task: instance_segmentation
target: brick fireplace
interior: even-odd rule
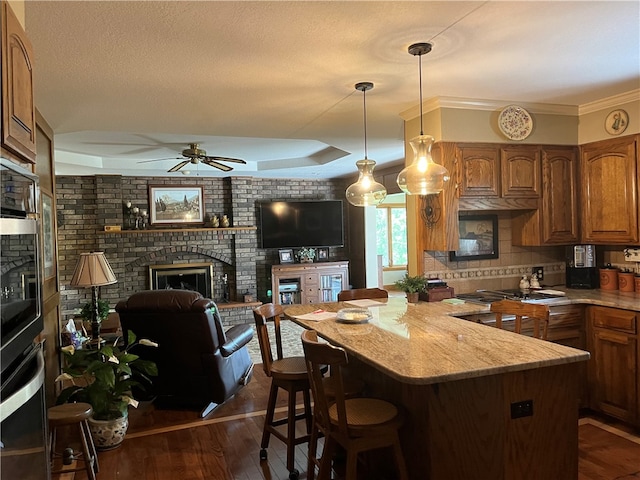
[[[213,285],[214,273],[213,263],[208,263],[195,263],[160,265],[149,265],[149,277],[150,289],[155,290],[161,290],[178,289],[196,291],[200,293],[207,298],[213,298],[214,284]]]

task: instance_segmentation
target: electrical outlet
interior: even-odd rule
[[[539,267],[533,267],[532,270],[532,274],[536,274],[537,276],[538,281],[542,281],[544,277],[544,270],[542,266],[537,266]]]
[[[527,400],[525,401],[511,403],[511,418],[514,419],[526,417],[533,416],[533,400]]]

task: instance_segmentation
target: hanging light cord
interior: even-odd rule
[[[364,154],[365,152],[364,159],[368,161],[367,139],[367,124],[366,103],[366,89],[363,89],[363,105],[364,127]]]
[[[424,135],[423,126],[423,102],[422,79],[422,54],[418,55],[419,59],[419,98],[420,120],[420,136]]]

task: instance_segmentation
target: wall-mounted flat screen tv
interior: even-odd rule
[[[259,202],[258,206],[260,237],[260,248],[324,247],[344,246],[343,205],[342,200],[323,200],[321,201],[289,201]]]

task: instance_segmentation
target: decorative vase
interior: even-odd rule
[[[100,451],[104,451],[114,449],[120,446],[124,439],[128,428],[128,415],[123,416],[115,419],[105,420],[97,420],[93,418],[88,418],[89,427],[96,449]]]
[[[406,295],[408,303],[418,303],[419,299],[419,293],[417,292],[414,292],[410,293],[406,293]]]

